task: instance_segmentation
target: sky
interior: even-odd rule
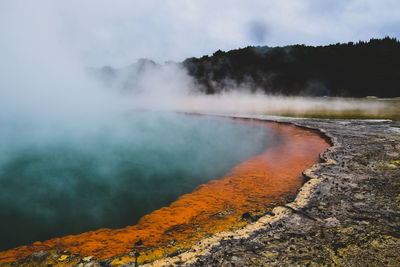
[[[158,62],[171,61],[181,61],[188,57],[209,55],[219,49],[224,51],[252,45],[280,46],[293,44],[324,45],[333,43],[363,40],[388,36],[400,38],[400,1],[396,0],[249,0],[149,0],[145,1],[133,0],[108,1],[104,0],[50,0],[36,1],[5,0],[0,2],[0,20],[3,25],[0,30],[3,39],[14,30],[26,33],[19,41],[18,45],[34,43],[40,50],[41,43],[58,42],[57,49],[74,57],[86,66],[98,67],[108,65],[119,67],[128,65],[140,58],[149,58]]]

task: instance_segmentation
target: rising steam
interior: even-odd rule
[[[152,63],[129,67],[110,80],[108,86],[103,86],[87,74],[87,69],[81,64],[78,56],[64,42],[52,10],[41,10],[33,4],[16,2],[0,10],[0,30],[3,39],[0,45],[0,133],[0,250],[68,234],[72,234],[104,227],[119,227],[135,224],[140,217],[153,210],[169,204],[183,194],[191,192],[198,185],[221,177],[237,164],[280,140],[263,127],[253,127],[230,121],[223,121],[174,114],[170,112],[181,106],[191,87],[191,79],[177,64],[157,65]]]
[[[65,40],[55,11],[48,5],[38,5],[34,2],[14,1],[0,9],[0,232],[1,239],[0,250],[42,239],[74,233],[100,227],[118,227],[128,224],[133,224],[144,214],[169,203],[182,194],[190,192],[199,184],[220,177],[236,164],[260,152],[269,145],[275,144],[279,139],[264,128],[244,126],[231,122],[202,121],[198,118],[177,115],[172,112],[279,114],[329,109],[342,110],[379,111],[384,105],[378,101],[365,103],[358,100],[291,98],[248,93],[250,86],[230,84],[226,91],[240,87],[240,93],[227,93],[216,96],[207,96],[199,94],[194,82],[181,65],[176,63],[158,64],[149,60],[142,60],[128,67],[117,69],[111,67],[88,69],[81,61],[80,57]],[[256,24],[254,30],[261,42],[267,30]]]

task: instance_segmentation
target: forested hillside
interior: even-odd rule
[[[297,45],[271,48],[266,46],[250,47],[224,52],[219,50],[211,56],[204,56],[200,58],[188,58],[182,63],[190,75],[194,77],[199,89],[203,92],[209,94],[215,94],[227,90],[239,90],[246,87],[252,91],[260,90],[266,93],[290,95],[332,96],[347,96],[362,97],[367,96],[390,97],[400,97],[400,43],[397,39],[387,37],[383,39],[372,39],[368,42],[349,43],[315,47],[302,45]]]

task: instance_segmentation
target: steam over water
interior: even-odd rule
[[[279,141],[278,137],[264,127],[215,118],[178,115],[171,111],[286,115],[331,109],[335,111],[354,110],[363,114],[372,110],[374,116],[387,109],[398,118],[398,103],[393,104],[396,108],[388,108],[380,101],[368,102],[316,99],[286,98],[246,94],[227,94],[216,96],[195,95],[196,84],[179,65],[170,63],[163,66],[139,68],[129,67],[116,76],[116,84],[104,86],[88,77],[80,47],[66,41],[70,33],[63,25],[64,14],[52,0],[40,5],[33,1],[11,1],[0,8],[0,135],[0,251],[35,241],[107,227],[114,228],[135,224],[141,216],[170,203],[183,194],[191,192],[195,187],[212,179],[220,178],[236,165]],[[96,43],[90,34],[82,32],[91,45],[87,48],[96,51]],[[92,31],[105,40],[109,38],[100,28]],[[246,84],[233,86],[246,93]],[[128,112],[140,109],[154,112]],[[131,23],[128,32],[120,33],[130,37]],[[119,31],[120,27],[115,26],[110,27]]]
[[[72,131],[57,135],[49,134],[47,139],[45,129],[36,136],[26,126],[11,124],[3,127],[0,134],[0,222],[1,250],[36,241],[105,227],[114,228],[135,224],[141,216],[170,203],[183,194],[191,192],[195,187],[212,179],[219,179],[237,164],[277,143],[279,138],[264,127],[237,122],[233,120],[173,114],[163,114],[152,112],[133,112],[97,128],[76,134]]]

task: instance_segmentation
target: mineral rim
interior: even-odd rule
[[[221,233],[202,241],[187,252],[172,258],[160,260],[152,264],[157,266],[172,265],[195,266],[316,266],[324,265],[351,266],[400,266],[400,122],[380,120],[336,120],[275,118],[266,116],[251,116],[255,118],[289,123],[306,128],[317,129],[330,138],[333,146],[321,155],[325,162],[317,164],[303,173],[310,179],[303,186],[293,202],[273,208],[274,215],[267,215],[238,231]]]
[[[167,207],[162,208],[142,217],[138,224],[121,229],[104,229],[38,242],[28,246],[23,246],[0,253],[0,261],[29,265],[40,264],[72,265],[81,263],[81,259],[90,256],[97,260],[110,260],[109,264],[116,266],[129,262],[134,258],[140,264],[151,262],[169,255],[179,254],[204,238],[218,232],[237,229],[269,212],[275,206],[285,203],[287,198],[295,196],[297,189],[302,186],[304,178],[301,171],[319,161],[318,155],[329,147],[328,143],[315,132],[309,131],[293,126],[255,120],[248,120],[240,119],[241,123],[263,127],[270,131],[275,131],[280,140],[277,145],[235,167],[221,179],[212,181],[199,187],[191,193],[184,195]],[[19,261],[35,252],[55,250],[66,251],[59,254],[50,252],[49,257],[44,257],[42,252],[39,263],[31,256],[24,262]]]
[[[220,232],[202,240],[189,248],[176,251],[168,256],[149,264],[157,266],[181,265],[192,266],[230,266],[319,265],[323,264],[336,265],[389,265],[398,266],[400,258],[400,131],[397,124],[389,121],[296,119],[256,116],[255,119],[275,121],[289,123],[302,127],[318,130],[330,139],[333,146],[320,155],[324,162],[313,166],[305,171],[304,175],[309,179],[299,191],[293,202],[279,200],[272,211],[262,217],[254,216],[250,211],[246,217],[254,221],[239,229],[233,227],[232,231]],[[31,265],[44,263],[50,258],[59,265],[98,266],[120,265],[127,260],[123,257],[116,257],[99,261],[91,256],[83,257],[60,250],[44,250],[32,254],[23,260],[10,265]],[[141,245],[138,240],[135,253],[126,255],[131,257],[130,261],[121,266],[136,266],[135,261],[140,254],[137,248]],[[228,208],[226,213],[215,215],[223,217],[230,214]]]

